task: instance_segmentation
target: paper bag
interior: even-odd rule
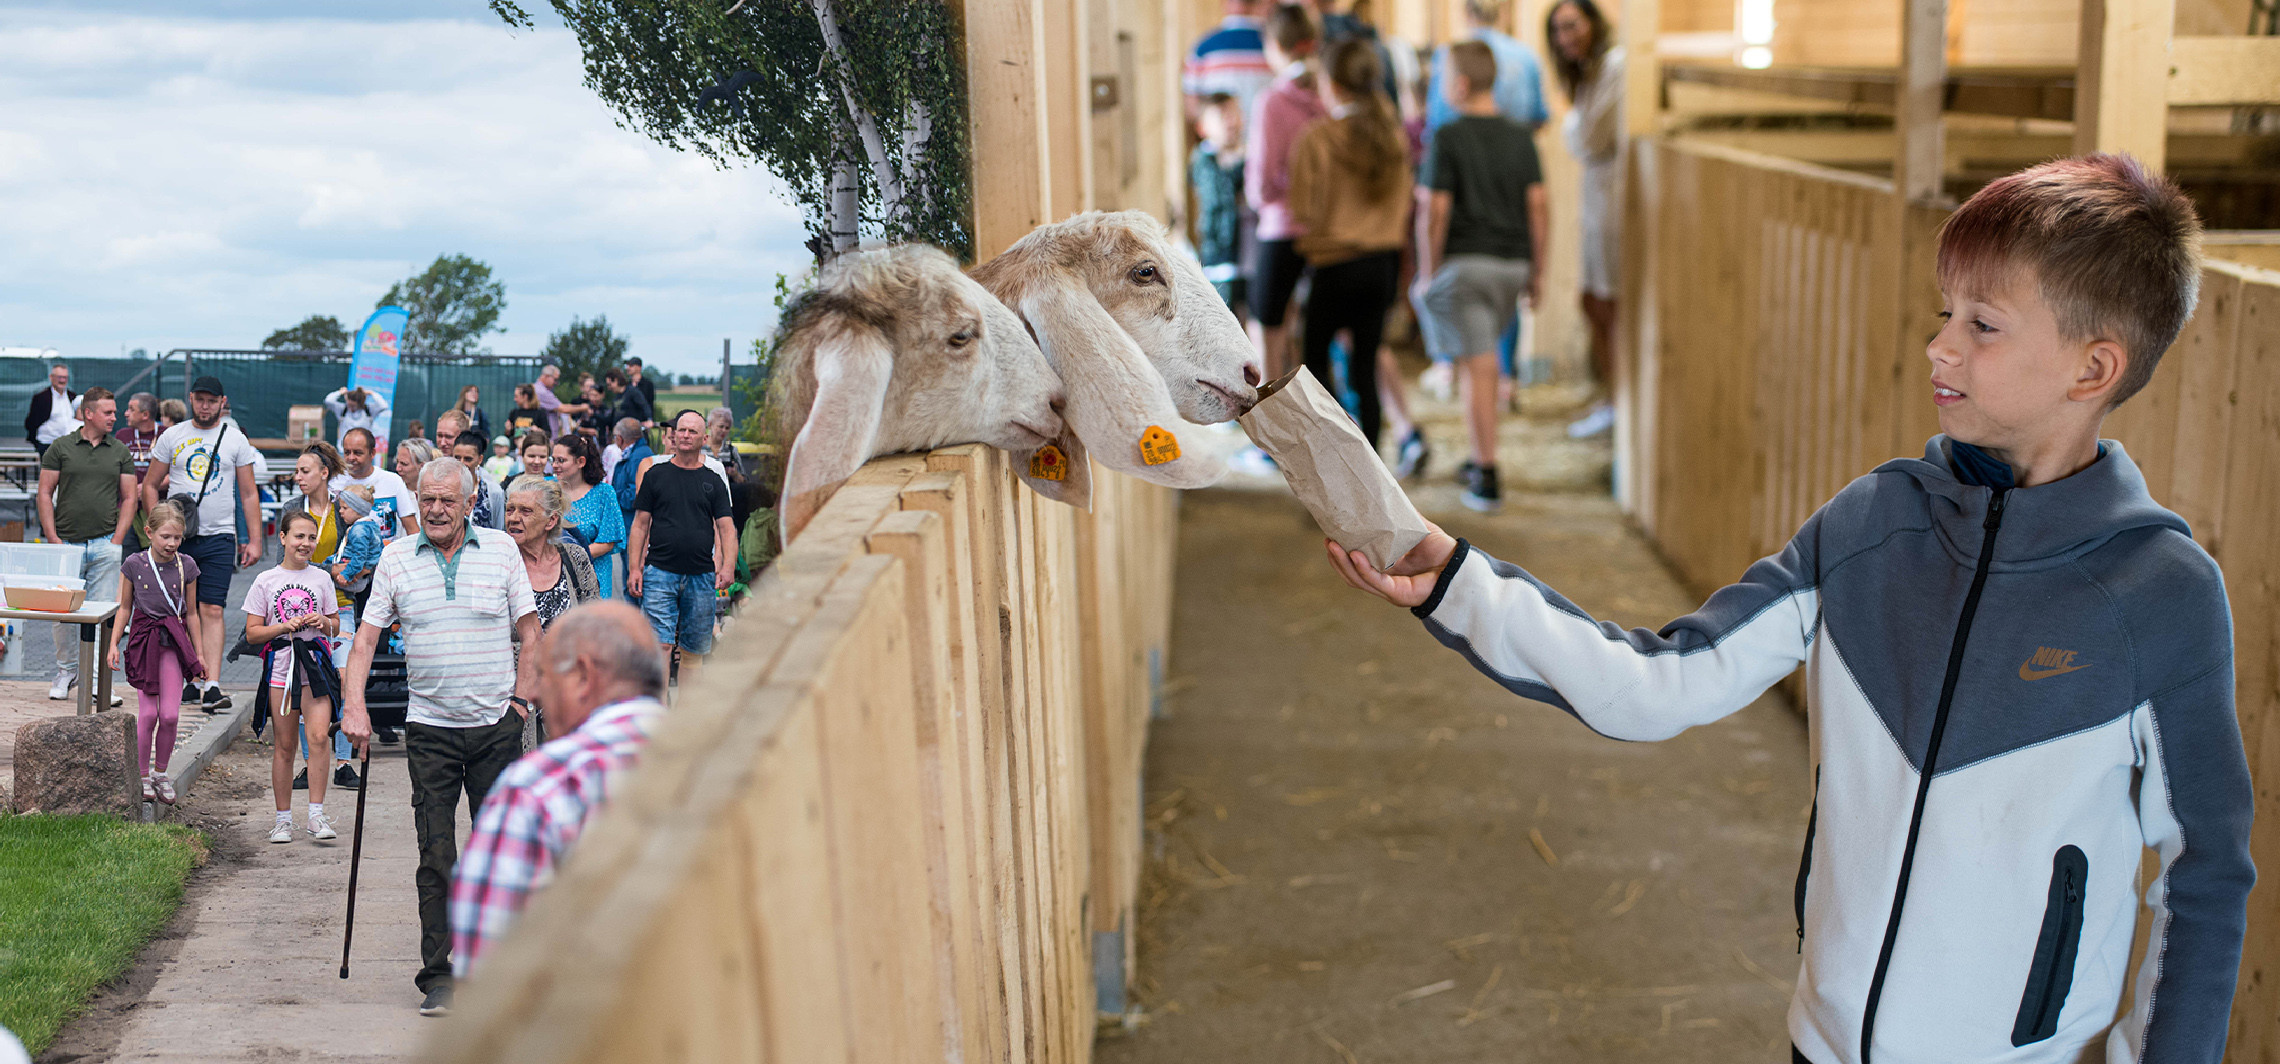
[[[1395,478],[1336,399],[1304,366],[1262,388],[1257,402],[1238,419],[1252,441],[1273,458],[1295,494],[1328,537],[1349,550],[1359,550],[1381,572],[1391,567],[1428,534],[1428,527]]]

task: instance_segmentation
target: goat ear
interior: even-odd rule
[[[781,498],[784,541],[787,545],[839,486],[870,458],[879,432],[882,409],[892,371],[892,355],[884,338],[870,329],[849,328],[817,344],[813,362],[817,385],[816,396],[788,457]]]
[[[1015,452],[1013,456],[1020,479],[1042,496],[1090,512],[1090,462],[1083,444],[1074,431],[1066,428],[1053,445],[1059,453],[1040,460],[1043,449]],[[1056,468],[1061,474],[1057,479],[1047,474]]]
[[[1018,307],[1064,385],[1063,420],[1099,462],[1111,469],[1168,486],[1197,489],[1217,482],[1227,473],[1223,460],[1183,443],[1174,458],[1164,459],[1162,447],[1151,450],[1159,459],[1151,464],[1143,455],[1142,438],[1154,429],[1191,443],[1194,427],[1179,416],[1161,374],[1149,363],[1135,342],[1076,278],[1057,270],[1022,293]]]

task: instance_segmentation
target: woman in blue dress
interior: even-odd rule
[[[628,534],[614,491],[595,490],[602,480],[602,462],[593,441],[581,435],[568,435],[552,444],[552,473],[560,484],[567,505],[563,518],[565,536],[585,547],[592,558],[602,597],[614,598],[616,563],[604,560],[622,549]]]

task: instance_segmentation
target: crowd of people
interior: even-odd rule
[[[1273,4],[1227,0],[1225,20],[1196,44],[1183,73],[1183,90],[1198,139],[1188,169],[1196,200],[1196,245],[1207,276],[1250,328],[1272,378],[1300,364],[1344,394],[1365,437],[1394,444],[1393,468],[1404,479],[1427,471],[1431,450],[1408,409],[1401,373],[1385,343],[1389,319],[1405,301],[1428,355],[1455,380],[1471,449],[1455,470],[1467,505],[1487,512],[1502,503],[1495,450],[1497,417],[1514,395],[1520,310],[1540,299],[1551,213],[1534,135],[1549,119],[1539,62],[1529,47],[1500,30],[1503,0],[1466,0],[1467,38],[1425,53],[1384,35],[1333,0]],[[1569,104],[1562,127],[1566,148],[1583,166],[1577,206],[1583,249],[1581,298],[1597,385],[1611,382],[1623,55],[1595,0],[1555,0],[1544,17],[1548,57]],[[1569,430],[1578,437],[1602,434],[1613,426],[1613,407],[1603,396]],[[1250,450],[1239,461],[1264,467],[1266,456]]]
[[[685,683],[711,648],[723,592],[771,557],[773,498],[735,447],[727,408],[660,415],[638,359],[561,399],[562,372],[551,365],[522,387],[498,437],[472,385],[427,428],[392,442],[386,397],[350,387],[323,398],[340,425],[334,440],[309,440],[297,449],[292,494],[266,522],[258,473],[264,458],[230,413],[226,385],[210,374],[191,382],[187,403],[137,393],[122,412],[108,389],[71,390],[69,368],[58,363],[27,414],[26,435],[41,457],[35,507],[45,541],[77,548],[89,600],[119,602],[107,667],[123,671],[136,696],[136,758],[146,802],[177,801],[168,771],[185,705],[213,713],[232,707],[218,667],[249,652],[261,658],[252,723],[272,740],[273,843],[337,839],[328,792],[363,787],[350,758],[366,742],[403,744],[418,832],[423,1014],[448,1012],[455,970],[465,971],[607,791],[606,776],[635,757],[675,673]],[[381,655],[401,657],[407,690],[400,728],[375,719],[366,692]],[[454,808],[463,797],[478,824],[456,903]],[[58,624],[55,699],[77,683],[75,633]],[[233,577],[246,570],[240,638],[228,632]],[[306,790],[305,814],[295,823],[294,793]]]

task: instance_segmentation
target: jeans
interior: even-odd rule
[[[458,852],[454,813],[463,792],[473,820],[499,774],[522,754],[523,717],[510,710],[494,725],[460,728],[438,727],[415,722],[406,724],[405,739],[419,856],[415,880],[421,935],[421,968],[414,981],[421,992],[452,983],[449,895]]]
[[[677,643],[684,651],[695,654],[709,654],[713,640],[713,628],[717,599],[713,573],[683,575],[666,571],[654,566],[644,566],[641,608],[650,621],[660,644],[669,648]]]
[[[83,550],[79,576],[85,580],[86,600],[91,603],[115,601],[123,558],[123,548],[104,537],[68,544]],[[76,674],[79,659],[80,625],[57,623],[54,627],[54,644],[58,672]],[[104,665],[99,661],[96,666],[99,670]]]

